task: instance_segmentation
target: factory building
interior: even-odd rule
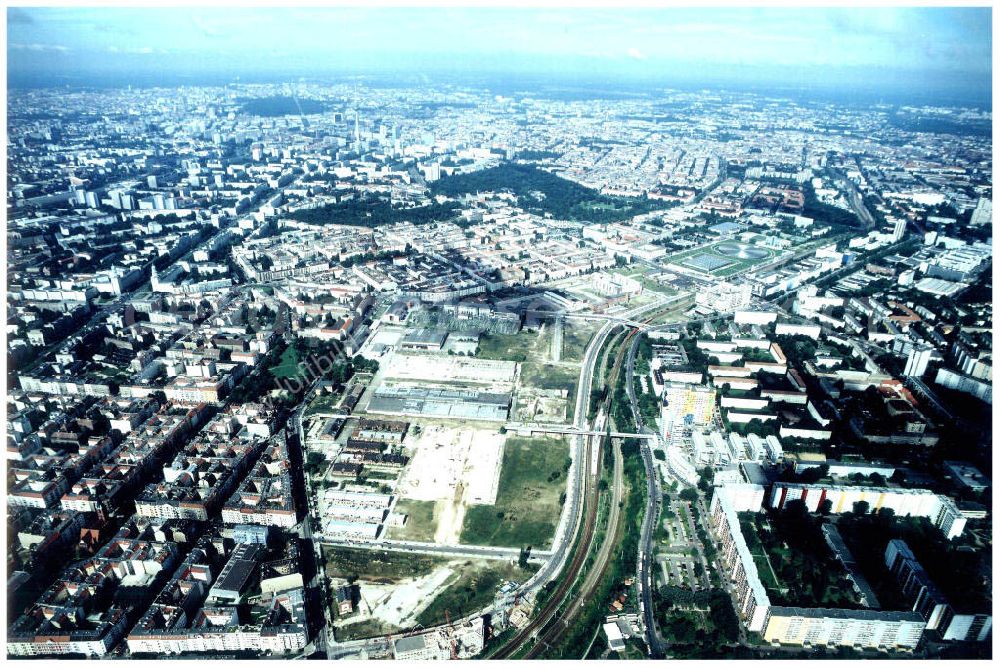
[[[511,395],[507,393],[495,393],[470,390],[456,390],[422,387],[410,385],[392,385],[384,384],[375,393],[368,406],[368,412],[396,415],[468,419],[488,421],[507,421],[511,403]]]

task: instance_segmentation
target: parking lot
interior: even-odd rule
[[[668,508],[669,513],[665,513],[662,522],[668,540],[654,558],[659,568],[658,579],[661,585],[667,585],[695,591],[701,590],[709,587],[708,577],[704,572],[704,564],[697,541],[690,503],[673,499]]]

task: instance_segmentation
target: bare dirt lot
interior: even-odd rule
[[[407,448],[412,450],[413,456],[398,489],[402,502],[434,502],[432,521],[435,525],[433,539],[437,543],[458,544],[467,505],[473,504],[494,504],[496,499],[506,437],[495,431],[438,425],[423,426],[419,435],[408,439]],[[415,521],[424,522],[428,520],[417,517]],[[418,509],[426,516],[425,507]]]

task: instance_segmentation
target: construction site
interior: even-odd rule
[[[397,490],[402,499],[434,503],[433,528],[433,542],[444,544],[458,544],[466,508],[473,504],[495,504],[506,437],[495,430],[465,428],[432,425],[426,427],[407,444],[413,455]],[[419,518],[409,518],[407,523],[422,522]]]

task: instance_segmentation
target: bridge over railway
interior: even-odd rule
[[[577,436],[586,436],[624,438],[636,438],[651,441],[655,441],[658,437],[654,434],[645,433],[611,432],[578,428],[570,425],[550,424],[539,424],[507,423],[505,426],[507,430],[516,432],[520,434],[561,434]]]

